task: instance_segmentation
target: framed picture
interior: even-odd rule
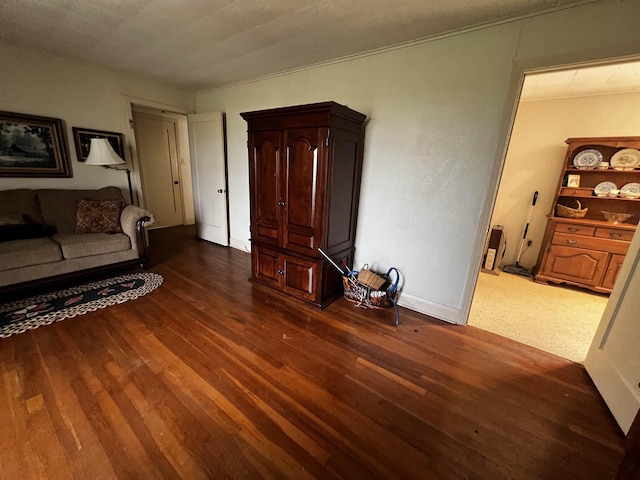
[[[78,162],[85,162],[88,156],[90,148],[90,140],[93,138],[103,138],[107,139],[109,143],[114,150],[123,160],[125,159],[124,148],[124,135],[120,133],[87,129],[76,127],[72,128]]]
[[[68,177],[72,176],[62,120],[54,118],[0,111],[0,176],[5,177]]]
[[[567,186],[569,187],[578,188],[580,185],[580,175],[570,174],[568,175]]]

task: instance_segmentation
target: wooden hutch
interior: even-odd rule
[[[617,189],[640,182],[640,166],[623,167],[610,165],[613,156],[624,149],[640,149],[640,137],[596,137],[592,138],[570,138],[566,140],[568,147],[552,210],[549,215],[542,246],[534,272],[536,283],[566,283],[605,293],[611,292],[619,271],[640,218],[640,198],[626,198],[620,195],[596,195],[595,188],[604,184],[612,189],[612,183]],[[557,205],[577,206],[576,200],[588,210],[584,218],[567,218],[558,215]],[[576,156],[587,150],[595,150],[596,155],[601,157],[602,164],[576,165]],[[613,223],[606,220],[603,212],[614,212],[634,214],[623,223]]]

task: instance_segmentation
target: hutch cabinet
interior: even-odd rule
[[[570,138],[566,140],[568,147],[553,206],[549,216],[542,247],[535,269],[535,281],[541,283],[566,283],[605,293],[611,292],[620,268],[640,218],[640,194],[634,197],[632,192],[640,189],[640,165],[636,165],[634,159],[640,160],[640,137],[599,137],[595,138]],[[588,209],[583,218],[569,218],[560,215],[557,205],[565,205],[577,209],[578,200],[582,209]],[[633,215],[622,222],[607,221],[603,212],[625,213]]]
[[[292,296],[323,307],[342,295],[342,277],[319,253],[320,248],[334,259],[352,266],[362,164],[364,115],[334,102],[314,104],[241,113],[248,125],[248,135],[252,260],[252,278]]]

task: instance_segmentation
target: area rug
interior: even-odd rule
[[[0,305],[0,338],[4,338],[46,325],[140,297],[158,288],[163,282],[163,276],[153,273],[136,273],[116,277],[87,284],[55,292],[45,294]]]

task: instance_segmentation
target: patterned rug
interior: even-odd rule
[[[0,338],[4,338],[46,325],[140,297],[158,288],[163,282],[163,276],[153,273],[136,273],[103,280],[84,285],[0,305]]]

